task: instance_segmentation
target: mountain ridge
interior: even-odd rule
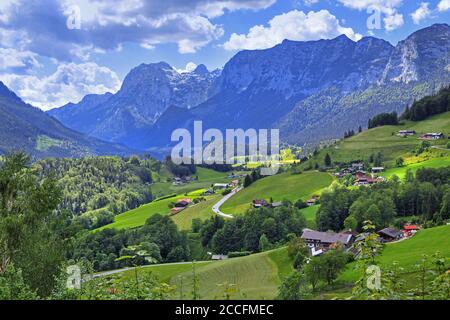
[[[159,100],[165,100],[149,113],[137,104],[130,105],[121,102],[111,103],[111,98],[100,106],[92,108],[98,118],[91,129],[73,128],[91,135],[123,143],[134,148],[145,149],[171,146],[170,132],[180,127],[191,129],[195,120],[202,120],[205,128],[217,128],[221,130],[228,128],[279,128],[283,140],[291,143],[302,144],[340,137],[344,131],[359,125],[365,127],[368,119],[378,113],[386,111],[401,111],[415,99],[434,92],[450,82],[450,27],[446,24],[436,24],[413,33],[395,46],[384,40],[373,37],[365,37],[356,42],[343,35],[333,39],[302,42],[286,40],[272,48],[261,50],[246,50],[239,52],[228,61],[221,72],[208,73],[209,77],[200,79],[201,88],[187,84],[199,75],[192,76],[193,72],[181,74],[165,62],[149,65],[141,65],[131,71],[124,82],[123,88],[115,96],[126,98],[129,86],[138,94],[155,85],[158,90],[150,90],[155,96],[144,102],[150,105]],[[153,81],[156,74],[178,78],[175,84],[184,84],[183,96],[193,99],[176,100],[173,92]],[[57,114],[61,111],[49,111],[55,117],[63,119]],[[168,112],[171,106],[179,107]],[[144,101],[147,96],[142,94]]]
[[[0,154],[4,154],[12,151],[25,151],[37,158],[48,157],[77,157],[99,155],[124,155],[137,152],[120,144],[114,144],[96,139],[74,131],[66,127],[55,119],[49,116],[41,110],[23,102],[14,92],[9,89],[0,81],[0,117],[2,120],[0,123]]]

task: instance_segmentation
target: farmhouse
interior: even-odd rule
[[[373,167],[371,171],[373,175],[374,174],[384,172],[385,168],[383,167]]]
[[[405,237],[409,237],[413,235],[418,231],[421,229],[418,226],[414,225],[405,225],[402,230],[403,234]]]
[[[171,209],[169,215],[169,216],[173,216],[179,213],[185,209],[185,207],[175,207]]]
[[[184,208],[188,206],[188,205],[192,203],[192,200],[188,198],[182,198],[184,199],[180,199],[176,202],[175,207],[180,208]]]
[[[255,208],[268,207],[269,205],[269,204],[266,200],[262,199],[256,199],[258,200],[253,200],[253,207]]]
[[[215,185],[214,183],[214,188],[219,189],[226,189],[228,188],[228,184],[220,183],[216,183]]]
[[[228,186],[233,188],[238,186],[240,181],[238,180],[234,180],[230,182]]]
[[[309,229],[304,229],[301,238],[304,239],[307,244],[310,248],[320,248],[327,249],[332,245],[336,243],[340,243],[347,247],[350,245],[353,238],[352,234],[339,233],[329,232],[321,232]]]
[[[228,258],[228,256],[226,255],[212,255],[211,260],[219,261],[222,260],[227,260]]]
[[[383,240],[385,242],[390,242],[402,239],[403,233],[393,228],[386,228],[381,230],[377,232]]]
[[[273,202],[271,205],[272,208],[275,208],[280,207],[284,204],[281,202]]]
[[[443,133],[428,133],[421,135],[419,139],[426,140],[437,140],[445,138],[445,137]]]
[[[212,195],[214,194],[214,190],[210,189],[209,189],[203,192],[204,197],[205,196]]]
[[[416,133],[416,131],[412,130],[400,130],[398,134],[398,136],[404,137],[411,136],[415,135]]]

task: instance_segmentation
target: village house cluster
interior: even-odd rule
[[[418,139],[423,140],[436,140],[445,139],[445,135],[442,133],[441,132],[435,133],[431,132],[433,133],[427,133],[421,134],[418,138]],[[418,133],[414,130],[400,130],[397,134],[397,136],[404,137],[414,136]]]
[[[330,232],[322,232],[305,228],[301,237],[310,249],[311,256],[316,256],[326,252],[340,245],[344,247],[346,251],[350,252],[358,256],[358,253],[355,244],[365,239],[369,234],[367,233],[359,235],[351,231],[344,231],[340,233]],[[382,243],[398,241],[411,237],[420,229],[417,225],[406,225],[400,230],[389,227],[378,231],[377,233],[379,236],[377,240]]]
[[[360,162],[356,162],[358,163],[353,163],[339,171],[335,172],[334,175],[339,178],[342,178],[349,175],[353,177],[355,186],[361,186],[370,185],[383,182],[385,181],[385,178],[376,175],[380,173],[384,172],[385,168],[383,167],[375,167],[371,168],[371,172],[369,175],[364,169],[364,164]]]

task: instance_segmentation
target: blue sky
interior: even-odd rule
[[[0,0],[0,79],[26,101],[43,109],[57,107],[69,102],[78,102],[85,94],[117,91],[127,73],[138,64],[165,61],[181,72],[189,65],[204,63],[209,69],[220,68],[239,50],[269,48],[279,43],[285,38],[298,41],[331,38],[344,34],[356,41],[365,36],[374,36],[385,39],[395,44],[417,30],[435,23],[450,23],[450,0],[205,0]]]

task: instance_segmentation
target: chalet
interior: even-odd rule
[[[175,207],[180,208],[184,208],[188,206],[188,205],[192,203],[192,200],[188,198],[182,198],[184,199],[180,199],[176,202]]]
[[[228,258],[228,256],[226,255],[212,255],[211,260],[219,261],[222,260],[227,260]]]
[[[169,216],[173,216],[176,215],[185,209],[185,207],[175,207],[171,209],[169,215]]]
[[[228,186],[233,188],[238,186],[240,182],[239,180],[234,180],[230,182]]]
[[[364,169],[364,164],[362,163],[353,163],[352,165],[352,169],[359,171],[365,170]]]
[[[280,207],[284,205],[283,204],[282,202],[273,202],[272,204],[271,202],[271,207],[274,208]]]
[[[384,242],[390,242],[402,239],[403,233],[393,228],[388,227],[379,231],[378,232],[379,236],[381,237]]]
[[[307,199],[306,204],[309,206],[314,206],[316,204],[317,200],[318,199],[312,198],[308,200]]]
[[[405,225],[403,228],[403,234],[405,237],[409,237],[413,235],[418,231],[421,229],[418,226],[414,225]]]
[[[412,130],[401,130],[398,132],[398,136],[404,137],[411,136],[415,135],[416,133],[416,131]]]
[[[214,188],[219,189],[226,189],[228,188],[228,184],[220,183],[216,183],[215,185],[214,183]]]
[[[321,232],[309,229],[304,229],[301,238],[304,239],[307,244],[310,248],[316,248],[328,249],[332,245],[336,243],[340,243],[347,247],[350,245],[353,238],[352,234],[337,233],[331,232]]]
[[[268,202],[266,200],[262,199],[256,199],[258,200],[253,200],[253,207],[255,208],[268,207],[270,206]]]
[[[443,133],[428,133],[421,135],[419,139],[426,140],[437,140],[445,138],[445,137]]]
[[[209,189],[203,192],[204,197],[205,196],[212,195],[215,193],[213,189]]]
[[[385,168],[383,167],[373,167],[371,171],[373,175],[374,174],[384,172]]]

